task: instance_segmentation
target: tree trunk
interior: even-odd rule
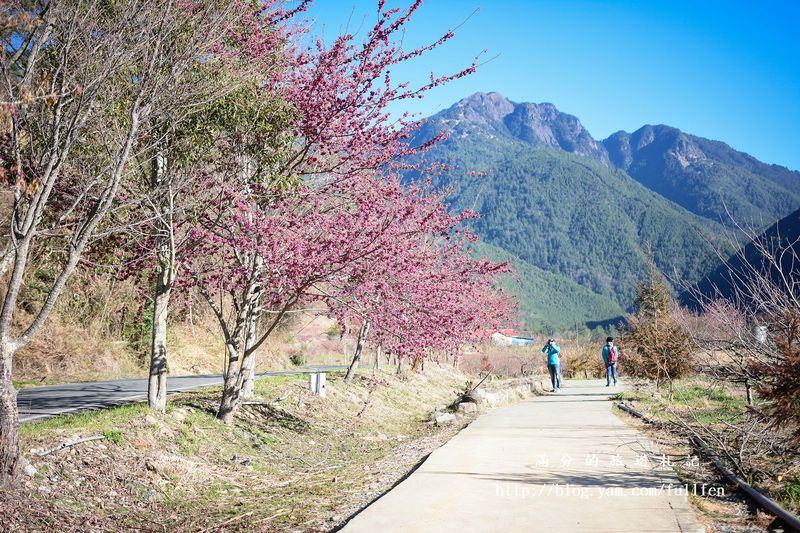
[[[171,267],[164,268],[160,263],[156,283],[154,300],[152,334],[150,367],[148,385],[148,404],[151,409],[163,412],[166,406],[167,382],[167,324],[168,312],[171,289]]]
[[[242,393],[243,397],[248,398],[252,396],[254,392],[255,366],[256,360],[255,353],[246,354],[243,360],[243,366],[244,380]],[[246,351],[249,351],[255,343],[257,339],[259,312],[254,312],[250,316],[246,330],[245,343]]]
[[[261,312],[260,299],[260,289],[257,281],[258,277],[255,272],[242,298],[241,310],[232,333],[226,335],[227,368],[225,373],[223,391],[217,418],[227,424],[231,424],[234,419],[234,415],[241,403],[247,370],[254,362],[253,348],[257,346],[256,325]],[[222,311],[218,310],[218,319]],[[252,334],[251,339],[245,339]]]
[[[13,351],[5,344],[0,346],[0,487],[8,487],[14,484],[18,476],[20,468],[19,425],[17,402],[17,394],[12,382],[12,363]]]
[[[382,356],[382,347],[380,344],[376,347],[374,365],[373,369],[373,373],[377,372],[380,368],[380,360]]]
[[[345,377],[345,382],[349,384],[352,380],[359,365],[364,342],[370,327],[370,322],[365,320],[360,328],[352,360]]]
[[[261,290],[255,289],[249,309],[249,313],[246,318],[245,333],[245,349],[242,362],[243,368],[243,397],[252,397],[254,390],[256,354],[253,348],[258,340],[258,328],[261,316],[263,311],[261,299]],[[253,264],[253,271],[257,280],[263,271],[264,263],[263,258],[257,255],[252,258]]]
[[[244,359],[246,365],[242,372],[244,372],[243,381],[242,396],[245,398],[249,398],[253,396],[254,392],[255,364],[255,354],[252,354]]]
[[[171,291],[175,273],[175,251],[172,218],[172,196],[170,188],[164,186],[167,175],[167,166],[163,146],[159,143],[154,151],[152,162],[152,187],[156,194],[157,210],[155,220],[154,237],[157,257],[152,330],[150,367],[148,385],[148,404],[151,409],[162,412],[166,409],[167,382],[167,357],[168,353],[167,342],[167,324]]]
[[[238,348],[229,342],[225,344],[228,357],[228,366],[224,378],[223,393],[216,417],[224,423],[229,425],[233,423],[235,411],[239,405],[242,383],[240,378],[241,374],[238,363],[239,359]]]

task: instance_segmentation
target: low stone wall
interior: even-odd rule
[[[544,394],[550,388],[549,378],[545,376],[529,376],[531,377],[518,378],[511,380],[502,380],[496,381],[487,385],[486,383],[474,391],[473,395],[477,401],[478,407],[482,410],[510,404],[536,396]],[[459,407],[464,404],[469,402],[462,402]]]
[[[505,379],[499,379],[493,382],[485,382],[472,393],[471,400],[465,400],[460,402],[457,407],[455,413],[444,411],[437,411],[434,415],[432,421],[438,425],[452,424],[463,417],[474,417],[479,413],[497,407],[511,404],[543,394],[550,389],[549,378],[545,376],[530,376],[525,378]]]

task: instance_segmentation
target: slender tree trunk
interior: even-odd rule
[[[382,347],[380,344],[376,347],[374,365],[373,369],[373,373],[376,373],[380,368],[380,362],[382,355]]]
[[[12,362],[13,352],[5,341],[0,346],[0,486],[5,487],[13,485],[19,473],[20,465],[19,430],[19,423],[17,403],[17,394],[12,382]]]
[[[238,408],[242,384],[240,379],[237,378],[241,375],[239,361],[240,358],[238,348],[230,342],[226,342],[226,349],[228,356],[228,365],[224,379],[223,392],[217,414],[217,418],[224,423],[229,425],[233,423],[235,410]]]
[[[154,233],[157,257],[152,330],[150,367],[148,385],[148,404],[151,409],[162,412],[166,409],[168,359],[167,334],[170,297],[175,274],[175,251],[172,219],[172,196],[170,188],[166,186],[167,172],[167,162],[163,147],[160,143],[155,149],[152,161],[152,187],[158,196]]]
[[[156,283],[154,301],[151,352],[150,367],[148,385],[148,404],[151,409],[162,412],[166,409],[167,379],[167,323],[171,285],[170,267],[163,268],[159,267]]]
[[[233,332],[226,333],[226,351],[228,359],[228,365],[225,373],[223,391],[217,418],[230,425],[233,421],[235,412],[241,403],[247,370],[252,363],[254,351],[260,343],[261,339],[257,339],[256,330],[251,324],[255,324],[261,312],[259,279],[258,274],[254,273],[242,298],[241,312],[237,317]],[[269,334],[281,318],[282,312],[276,319],[264,335]],[[248,332],[254,333],[253,337],[246,343],[243,339],[248,336]],[[224,324],[220,310],[216,310],[220,323]]]
[[[243,397],[252,397],[254,390],[256,354],[253,348],[258,339],[258,328],[261,316],[263,311],[261,299],[261,292],[257,287],[254,292],[246,320],[245,329],[245,350],[242,363],[243,367]],[[254,275],[258,280],[261,275],[264,267],[264,262],[262,257],[255,255],[252,259],[252,262]]]
[[[349,384],[352,380],[359,365],[365,339],[368,333],[370,326],[370,322],[366,320],[362,323],[354,350],[354,354],[352,360],[345,377],[345,382]]]
[[[248,398],[252,396],[254,392],[255,369],[256,357],[254,352],[248,355],[246,354],[243,360],[244,383],[242,393],[243,397]],[[260,312],[253,312],[249,318],[246,330],[245,342],[246,350],[250,350],[255,343],[257,339],[259,316]],[[258,302],[255,306],[259,307]]]

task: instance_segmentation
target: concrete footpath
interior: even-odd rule
[[[408,478],[352,519],[342,530],[349,533],[385,531],[420,532],[538,532],[674,532],[703,531],[688,502],[686,491],[670,466],[664,465],[665,457],[639,432],[629,427],[613,413],[609,395],[620,390],[606,388],[603,380],[568,381],[560,392],[494,410],[480,417],[434,453]]]

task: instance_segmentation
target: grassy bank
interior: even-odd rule
[[[338,376],[331,376],[326,399],[309,394],[302,375],[258,380],[256,391],[260,404],[244,406],[234,426],[223,426],[213,416],[219,390],[211,388],[172,397],[166,415],[152,415],[140,404],[55,418],[22,426],[22,447],[38,473],[26,477],[18,494],[7,494],[0,500],[2,529],[26,531],[135,528],[143,530],[199,531],[205,528],[235,530],[329,530],[388,488],[424,456],[444,442],[467,420],[462,418],[453,426],[437,427],[428,422],[433,411],[449,404],[463,387],[467,377],[453,369],[430,364],[423,373],[400,376],[388,371],[377,376],[361,375],[349,386]],[[104,439],[80,444],[42,457],[36,455],[73,439],[103,434]]]
[[[656,388],[652,383],[641,383],[633,389],[620,394],[619,399],[625,401],[654,420],[667,423],[661,430],[646,426],[620,411],[620,415],[650,434],[673,459],[676,470],[683,481],[690,484],[721,485],[727,487],[723,497],[693,497],[696,508],[703,513],[713,531],[730,526],[766,527],[771,520],[755,508],[747,497],[724,479],[707,460],[689,446],[689,435],[699,434],[734,471],[758,489],[776,500],[785,508],[796,514],[800,511],[800,464],[796,451],[781,449],[778,439],[771,441],[782,430],[758,415],[758,397],[753,408],[748,407],[744,390],[723,382],[710,380],[702,375],[675,381],[671,387],[665,383]],[[686,461],[687,457],[697,457],[697,462]],[[743,469],[737,469],[737,462]]]

